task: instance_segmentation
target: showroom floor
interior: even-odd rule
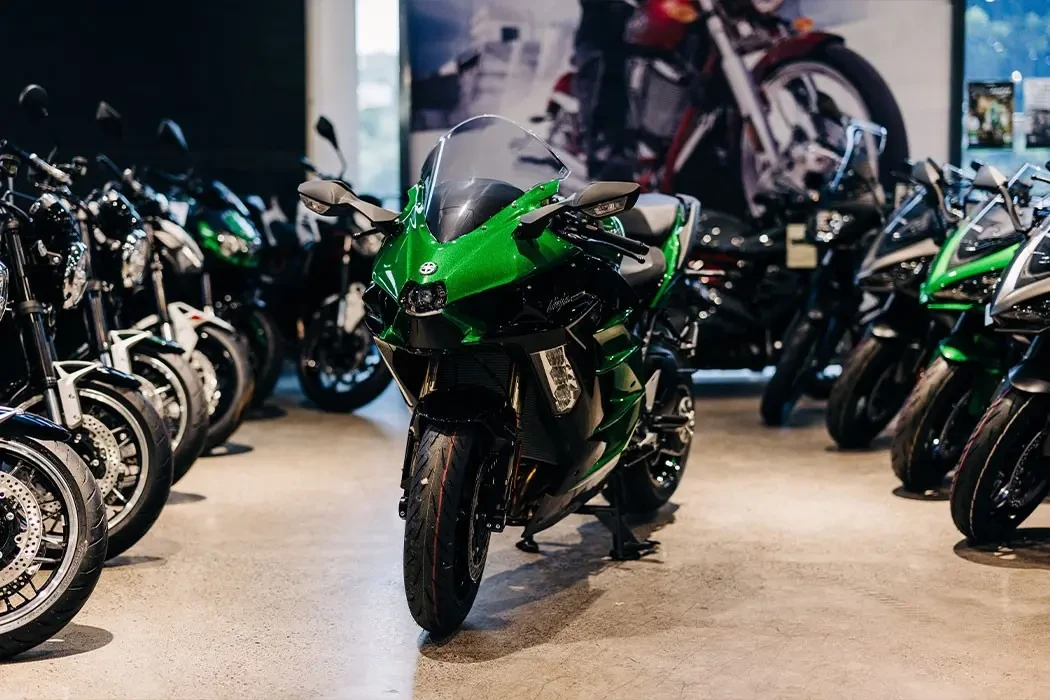
[[[407,413],[393,389],[357,416],[325,415],[302,407],[291,383],[275,402],[284,416],[251,422],[239,432],[231,455],[202,459],[173,495],[171,506],[145,541],[106,570],[92,599],[70,627],[46,645],[0,670],[0,697],[183,697],[774,698],[1021,698],[1045,695],[1050,676],[1050,530],[1027,530],[1033,540],[1016,550],[974,551],[961,543],[942,500],[913,500],[896,494],[884,441],[872,452],[845,454],[830,449],[820,410],[802,410],[797,428],[771,432],[758,426],[756,382],[699,386],[698,430],[686,483],[655,529],[663,549],[649,560],[616,564],[603,559],[609,538],[595,521],[575,516],[540,537],[541,555],[518,552],[511,533],[495,538],[485,581],[465,631],[444,644],[431,644],[414,625],[403,600],[397,482]],[[1049,506],[1035,516],[1032,527],[1050,524]]]

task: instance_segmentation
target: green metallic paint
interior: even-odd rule
[[[988,255],[982,256],[952,268],[951,261],[967,232],[971,229],[973,222],[967,222],[965,225],[958,227],[941,248],[931,266],[930,272],[920,289],[920,302],[931,305],[930,309],[951,310],[967,310],[975,305],[956,301],[950,303],[943,301],[938,302],[936,298],[940,292],[967,279],[1003,271],[1010,264],[1020,246],[1020,242]],[[940,303],[935,308],[934,303]]]
[[[658,291],[650,304],[650,308],[656,308],[662,303],[670,289],[673,281],[679,269],[681,242],[679,231],[685,222],[685,207],[680,205],[672,233],[665,242],[662,249],[667,265],[667,269],[663,277]]]
[[[962,333],[953,334],[940,343],[938,350],[939,354],[947,360],[956,363],[975,363],[991,367],[997,365],[1000,360],[1000,349],[997,343],[988,335],[980,333]]]
[[[221,224],[221,228],[216,228],[204,218],[197,218],[197,225],[198,237],[203,248],[210,251],[219,259],[227,263],[240,267],[253,268],[259,265],[259,257],[257,252],[261,245],[261,240],[258,232],[244,217],[234,210],[225,210],[217,213],[215,225]],[[223,251],[219,240],[221,236],[233,236],[249,244],[251,250],[230,255]]]

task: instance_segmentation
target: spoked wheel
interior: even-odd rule
[[[662,405],[657,407],[654,413],[657,421],[662,417],[672,417],[678,424],[668,427],[646,426],[646,435],[632,450],[641,455],[636,460],[620,467],[624,485],[619,505],[624,512],[632,514],[650,514],[666,504],[680,484],[684,474],[695,429],[695,411],[692,394],[692,387],[688,379],[681,379],[676,388]]]
[[[200,376],[188,362],[179,355],[137,352],[132,355],[133,372],[143,381],[143,391],[163,420],[172,444],[173,458],[173,483],[181,479],[204,450],[208,426],[208,406]]]
[[[458,629],[469,612],[477,595],[486,562],[490,535],[485,514],[480,508],[480,501],[483,471],[473,458],[474,428],[467,426],[447,430],[429,426],[423,429],[414,457],[407,506],[403,559],[406,596],[412,616],[420,626],[437,636],[445,636]]]
[[[1025,393],[1008,386],[999,395],[982,418],[969,440],[954,478],[950,499],[953,521],[970,542],[981,543],[1003,541],[1034,511],[1050,491],[1050,458],[1047,454],[1049,396]]]
[[[98,489],[88,469],[72,450],[60,443],[40,442],[24,438],[0,441],[0,659],[9,658],[43,642],[64,627],[87,601],[99,577],[107,546],[105,514]]]
[[[392,378],[364,324],[360,323],[348,334],[338,327],[336,305],[327,305],[316,312],[300,345],[300,353],[297,371],[301,387],[307,398],[323,410],[331,412],[350,412],[371,402],[383,392]]]
[[[71,431],[73,435],[70,445],[91,471],[98,485],[106,511],[109,534],[108,559],[117,556],[132,546],[146,534],[161,512],[168,497],[172,481],[172,455],[170,438],[161,417],[139,392],[90,381],[78,387],[82,413],[82,424]]]
[[[247,347],[243,341],[223,329],[211,326],[198,329],[198,340],[191,363],[195,360],[205,386],[206,397],[209,384],[215,385],[209,397],[209,420],[208,435],[205,445],[205,451],[225,443],[243,422],[245,410],[252,397],[254,387]]]
[[[939,357],[926,370],[912,391],[901,413],[891,449],[891,462],[894,471],[906,489],[919,492],[938,487],[944,478],[957,464],[965,445],[987,402],[987,378],[979,376],[978,368],[969,364],[953,364]]]

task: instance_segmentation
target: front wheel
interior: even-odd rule
[[[252,407],[258,408],[271,396],[279,378],[284,359],[283,342],[277,322],[269,311],[259,308],[253,308],[247,318],[247,327],[243,331],[247,337],[255,386],[251,403]]]
[[[907,344],[899,341],[889,341],[868,335],[848,356],[843,366],[841,375],[833,386],[828,400],[826,422],[829,434],[839,447],[845,449],[858,449],[868,446],[886,427],[900,409],[915,381],[901,366],[905,359]]]
[[[428,426],[423,429],[414,454],[409,487],[405,529],[403,562],[406,597],[410,611],[417,624],[436,636],[445,636],[458,629],[471,609],[479,588],[487,556],[490,535],[480,501],[483,471],[473,449],[476,442],[473,428],[465,426],[453,429]]]
[[[913,389],[900,415],[896,432],[891,447],[891,463],[894,472],[907,490],[920,493],[926,490],[937,488],[959,459],[966,441],[986,404],[982,401],[978,367],[968,363],[952,363],[939,356],[927,368]]]
[[[1045,449],[1048,433],[1048,417],[1050,410],[1050,396],[1042,394],[1028,394],[1008,385],[1000,393],[986,412],[969,439],[960,461],[952,486],[950,501],[952,517],[957,528],[970,542],[979,544],[1005,540],[1033,512],[1050,491],[1050,460]]]
[[[198,327],[198,341],[193,353],[196,358],[196,368],[201,373],[206,387],[215,386],[209,398],[209,424],[205,452],[226,442],[243,422],[246,408],[252,398],[254,387],[247,345],[241,338],[215,326]],[[191,364],[195,364],[195,359],[191,359]]]
[[[773,376],[767,384],[763,393],[760,408],[761,416],[765,425],[773,427],[782,426],[787,423],[796,404],[803,393],[812,376],[812,367],[824,331],[806,317],[802,317],[792,324],[785,336],[784,345]]]
[[[317,310],[313,315],[300,344],[297,372],[301,388],[308,399],[324,411],[333,412],[351,412],[371,402],[383,392],[392,379],[368,330],[362,321],[350,333],[338,328],[338,305],[328,304]]]
[[[64,628],[88,600],[100,576],[107,549],[106,514],[97,484],[83,461],[65,444],[20,438],[0,440],[0,659],[8,659],[45,641]]]

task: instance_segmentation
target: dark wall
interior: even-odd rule
[[[304,3],[300,0],[96,0],[41,0],[3,4],[0,8],[0,44],[5,50],[0,75],[0,138],[8,137],[30,150],[46,153],[50,144],[44,129],[31,125],[16,105],[21,87],[34,81],[50,92],[52,128],[64,155],[93,155],[104,148],[121,166],[135,162],[181,171],[188,165],[221,179],[238,192],[278,193],[294,199],[294,189],[303,175],[297,161],[305,152],[306,62]],[[123,146],[106,145],[93,119],[96,104],[102,98],[123,114],[125,134]],[[192,152],[188,155],[174,153],[155,140],[157,123],[166,116],[181,124]]]

